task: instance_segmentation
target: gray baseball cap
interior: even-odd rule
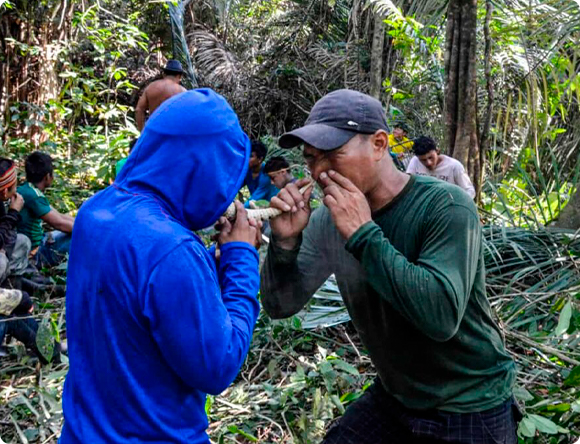
[[[292,148],[304,143],[308,144],[320,150],[332,150],[338,148],[346,143],[357,134],[372,134],[381,129],[389,132],[385,114],[381,103],[376,99],[370,96],[353,90],[341,89],[328,94],[315,103],[304,126],[283,134],[279,139],[279,145],[283,148]]]

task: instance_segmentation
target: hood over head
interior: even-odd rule
[[[240,126],[237,116],[224,98],[212,90],[203,88],[185,92],[168,99],[153,113],[133,150],[115,182],[117,186],[132,193],[147,195],[156,198],[168,213],[189,229],[196,230],[212,225],[222,215],[241,187],[247,172],[251,148],[249,139]]]

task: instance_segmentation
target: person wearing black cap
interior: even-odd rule
[[[146,87],[138,102],[135,110],[137,127],[139,131],[143,130],[147,116],[149,116],[167,99],[186,90],[180,83],[184,71],[180,62],[176,60],[169,60],[164,69],[164,78],[153,82]]]
[[[261,277],[261,299],[265,310],[272,318],[284,318],[296,314],[330,275],[335,274],[345,305],[378,373],[376,381],[327,432],[324,444],[374,443],[517,443],[516,424],[519,415],[512,392],[515,379],[515,364],[506,350],[486,296],[481,226],[475,204],[460,188],[429,177],[408,175],[396,169],[388,152],[388,127],[380,101],[355,91],[339,90],[326,95],[315,104],[304,126],[283,135],[278,142],[282,148],[291,148],[302,144],[307,165],[314,180],[324,189],[324,205],[312,212],[309,204],[310,188],[302,194],[298,191],[309,179],[286,185],[270,204],[284,213],[270,220],[272,235]]]

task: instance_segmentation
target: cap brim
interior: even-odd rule
[[[301,144],[305,143],[315,148],[322,150],[332,150],[338,148],[346,143],[359,133],[356,132],[333,127],[323,124],[310,124],[286,133],[281,136],[278,142],[280,147],[288,149],[293,148]]]

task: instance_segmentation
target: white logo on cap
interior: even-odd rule
[[[350,126],[359,126],[359,124],[353,121],[349,121],[346,123]]]

